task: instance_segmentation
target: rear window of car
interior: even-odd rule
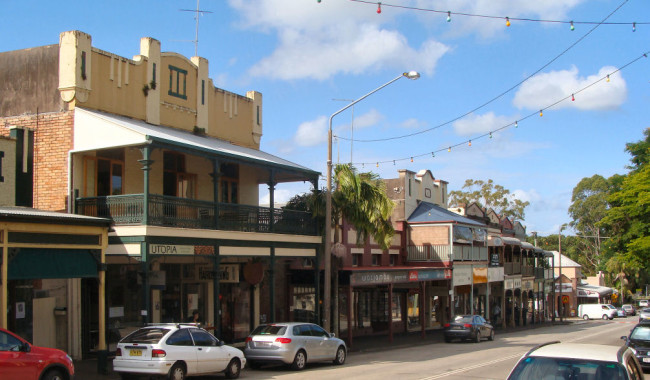
[[[597,379],[620,380],[627,380],[626,372],[624,368],[616,363],[595,361],[591,361],[576,359],[537,357],[527,357],[516,366],[508,380],[536,380],[549,378],[556,379]]]
[[[471,316],[455,316],[453,320],[454,323],[472,323],[473,319],[473,317]]]
[[[136,331],[127,336],[120,341],[123,343],[158,343],[171,329],[159,328],[144,328]]]
[[[286,331],[286,326],[284,325],[260,325],[250,334],[253,335],[284,335]]]

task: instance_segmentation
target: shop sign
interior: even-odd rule
[[[476,284],[487,283],[488,277],[488,272],[486,267],[477,267],[473,268],[472,267],[473,275],[473,283]]]
[[[472,266],[454,266],[453,271],[453,286],[468,285],[472,284],[473,276]]]
[[[522,279],[519,277],[510,277],[512,278],[508,278],[504,279],[504,287],[506,290],[511,289],[520,289],[522,285]]]
[[[149,283],[152,289],[160,289],[164,290],[165,289],[166,281],[166,272],[164,271],[150,271],[149,274]]]
[[[561,291],[564,293],[569,293],[573,291],[573,288],[571,283],[562,283],[562,289]],[[560,284],[558,283],[555,284],[555,289],[556,293],[559,293],[560,292]]]
[[[534,284],[534,280],[531,279],[521,280],[521,289],[525,291],[528,291],[533,290]]]
[[[218,272],[213,271],[212,266],[198,266],[198,271],[197,276],[199,280],[214,280],[215,276],[215,273],[217,273],[221,283],[239,283],[239,265],[235,264],[220,264]]]
[[[489,268],[488,269],[488,282],[500,282],[504,280],[504,268],[502,267],[491,267]]]
[[[579,297],[598,298],[599,298],[599,293],[595,291],[582,289],[578,288],[577,291],[577,296]]]
[[[450,269],[439,268],[441,269],[420,270],[402,271],[386,271],[362,272],[352,273],[350,276],[350,283],[354,286],[380,284],[401,283],[432,280],[450,279],[452,274]]]
[[[490,254],[490,261],[489,265],[493,267],[499,267],[500,265],[499,253],[498,252],[494,252]]]
[[[149,254],[166,255],[194,255],[194,245],[178,245],[156,244],[149,244]]]

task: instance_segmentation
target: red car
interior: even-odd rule
[[[58,349],[34,346],[17,335],[0,327],[0,372],[2,379],[39,380],[74,380],[74,367],[72,359],[65,352]]]

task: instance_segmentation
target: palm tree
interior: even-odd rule
[[[361,246],[367,242],[370,237],[383,249],[389,249],[394,231],[390,218],[395,204],[388,197],[384,183],[377,174],[370,172],[359,173],[351,164],[337,164],[334,169],[334,189],[332,195],[332,224],[334,232],[334,243],[340,243],[340,231],[342,219],[348,221],[357,232],[357,245]],[[311,211],[315,217],[324,219],[325,201],[323,191],[317,190],[309,194],[297,195],[287,204],[286,208]],[[332,273],[334,280],[334,295],[333,310],[324,311],[338,316],[338,273],[339,259],[335,258]],[[329,318],[334,322],[332,328],[338,333],[338,318]]]

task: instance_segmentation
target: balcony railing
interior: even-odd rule
[[[212,202],[149,194],[148,225],[188,228],[255,232],[268,232],[284,234],[317,235],[316,224],[310,213],[301,211],[269,208],[245,205]],[[113,196],[82,198],[76,198],[76,208],[78,214],[107,218],[113,220],[116,225],[131,225],[144,224],[144,194],[138,194]]]
[[[453,245],[453,261],[488,261],[488,251],[487,247],[465,246],[457,245]]]
[[[408,246],[407,251],[407,261],[412,262],[447,262],[451,261],[451,250],[449,245],[428,245],[426,246]]]

